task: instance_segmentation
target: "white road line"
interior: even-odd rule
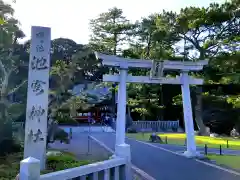
[[[132,164],[132,168],[137,174],[141,174],[139,175],[144,178],[146,180],[156,180],[156,179],[152,177],[148,174],[142,170],[138,168]]]
[[[103,143],[94,137],[93,136],[89,136],[89,137],[98,143],[98,144],[111,153],[114,154],[114,151],[108,147]]]
[[[173,154],[182,156],[182,155],[173,151],[160,147],[156,146],[152,144],[137,140],[132,138],[126,137],[127,139],[136,141],[137,142],[147,145],[153,147],[157,148],[162,150]]]
[[[135,172],[136,170],[136,173],[140,174],[144,179],[149,180],[157,180],[155,179],[148,174],[142,170],[138,168],[134,165],[132,163],[132,168]],[[114,154],[114,151],[110,148],[105,145],[105,144],[94,137],[92,136],[88,136],[95,141],[101,146],[111,153]]]
[[[230,169],[224,168],[220,166],[210,163],[206,162],[201,160],[195,159],[195,161],[205,164],[205,165],[213,167],[227,172],[235,175],[240,176],[240,173]]]
[[[232,174],[240,176],[240,173],[236,171],[225,168],[222,167],[214,164],[203,161],[198,159],[193,159],[198,162],[206,165],[209,166],[219,169]],[[126,137],[127,139],[136,141],[137,142],[153,147],[158,148],[156,149],[160,149],[167,152],[177,155],[184,157],[183,155],[170,150],[166,149],[162,147],[156,146],[152,144],[137,140],[132,138]]]

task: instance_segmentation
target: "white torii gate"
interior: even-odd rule
[[[103,65],[106,66],[115,67],[119,68],[120,75],[112,75],[108,74],[103,76],[103,81],[110,82],[119,82],[118,96],[117,115],[117,120],[115,154],[118,156],[130,157],[130,149],[129,145],[125,144],[125,136],[126,102],[126,83],[140,83],[163,84],[180,84],[181,86],[183,104],[184,116],[185,130],[187,138],[187,151],[183,152],[186,157],[195,157],[199,155],[196,149],[194,129],[192,110],[190,92],[190,85],[199,85],[203,84],[203,79],[199,79],[191,77],[188,74],[189,71],[199,71],[203,69],[203,66],[208,64],[208,60],[203,60],[196,62],[170,61],[166,60],[161,62],[159,61],[139,59],[131,59],[123,58],[111,55],[107,55],[98,53],[95,53],[97,58],[101,60]],[[128,75],[128,68],[140,68],[151,69],[151,76],[136,76]],[[180,70],[180,75],[175,78],[170,78],[162,77],[163,70]]]

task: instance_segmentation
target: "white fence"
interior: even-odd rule
[[[87,165],[78,167],[50,173],[42,175],[40,175],[40,161],[34,158],[30,157],[21,161],[20,170],[20,180],[89,180],[126,180],[127,178],[127,168],[128,168],[126,159],[117,157],[110,160],[108,160]]]
[[[136,128],[137,129],[141,131],[154,131],[158,132],[165,131],[173,130],[177,131],[179,127],[179,120],[175,121],[133,121],[133,124]]]

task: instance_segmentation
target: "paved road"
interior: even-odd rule
[[[182,152],[186,150],[186,146],[178,145],[165,144],[153,143],[156,146],[162,147],[170,150],[176,152]],[[222,154],[231,155],[240,155],[240,150],[237,150],[225,149],[226,148],[222,149]],[[208,148],[208,153],[220,154],[220,150],[216,148]],[[204,153],[204,147],[197,147],[197,150],[202,153]]]
[[[73,133],[73,138],[70,142],[70,144],[68,144],[60,143],[59,141],[55,141],[54,143],[48,145],[52,148],[55,149],[62,150],[70,152],[74,154],[81,160],[89,160],[100,161],[108,159],[112,154],[109,152],[108,152],[96,142],[92,140],[87,136],[90,134],[86,133]]]
[[[235,175],[219,169],[203,164],[192,159],[188,159],[184,157],[164,151],[160,149],[138,142],[132,139],[126,139],[126,142],[131,145],[131,149],[132,163],[136,166],[144,171],[157,180],[239,180],[240,176]],[[100,133],[96,134],[92,134],[92,136],[102,142],[107,146],[112,149],[114,149],[115,141],[115,135],[112,133]]]

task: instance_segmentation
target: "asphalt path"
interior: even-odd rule
[[[163,150],[149,145],[145,143],[142,143],[133,139],[126,139],[126,143],[131,146],[131,152],[132,164],[144,171],[151,176],[157,180],[239,180],[240,176],[211,166],[209,166],[200,162],[172,153]],[[115,145],[115,133],[93,133],[92,136],[103,143],[109,148],[113,150]],[[158,146],[161,144],[154,144]]]

